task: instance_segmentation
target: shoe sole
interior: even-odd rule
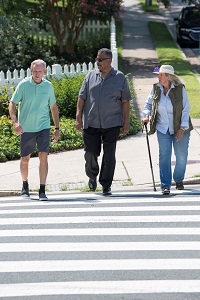
[[[169,195],[170,193],[170,191],[165,191],[167,192],[162,192],[163,195]]]
[[[26,198],[30,198],[30,195],[25,194],[21,194],[21,197]]]
[[[108,192],[104,193],[103,191],[102,195],[104,196],[108,196],[112,195],[112,192]]]

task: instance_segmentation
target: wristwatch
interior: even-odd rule
[[[55,127],[55,130],[60,130],[60,128],[59,127]]]

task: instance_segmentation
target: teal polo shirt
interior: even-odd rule
[[[55,96],[52,83],[45,79],[44,78],[40,84],[35,83],[32,78],[33,77],[29,77],[24,79],[18,84],[16,89],[10,101],[18,104],[18,121],[21,125],[24,132],[37,132],[46,129],[50,129],[50,105],[55,104],[56,102]]]

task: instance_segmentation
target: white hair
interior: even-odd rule
[[[46,71],[46,62],[41,59],[36,59],[38,60],[34,60],[31,64],[31,71],[33,69],[34,65],[43,65],[43,66]]]

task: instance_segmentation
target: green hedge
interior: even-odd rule
[[[75,118],[76,106],[78,95],[79,90],[83,82],[84,76],[78,76],[71,78],[64,78],[61,80],[51,80],[54,87],[60,114],[60,128],[61,128],[59,141],[55,145],[51,140],[50,147],[50,153],[60,152],[62,151],[78,149],[83,147],[83,143],[82,134],[76,130],[75,125]],[[20,143],[20,137],[13,131],[13,127],[10,119],[8,116],[8,91],[6,87],[3,91],[3,95],[1,99],[2,103],[2,107],[0,121],[0,162],[3,162],[9,160],[19,159],[20,157],[19,149]],[[135,134],[141,129],[141,125],[135,116],[133,105],[131,102],[130,125],[130,130],[129,135]],[[132,82],[128,80],[132,96],[134,95],[133,87]],[[53,125],[51,128],[51,137],[55,127]],[[37,151],[32,154],[32,156],[37,156]],[[121,134],[120,139],[124,137]]]
[[[83,75],[79,76],[78,76],[70,78],[64,78],[61,80],[51,80],[52,84],[53,84],[57,103],[59,110],[60,116],[64,116],[68,118],[72,118],[75,119],[76,115],[76,105],[78,97],[78,94],[85,76]]]

